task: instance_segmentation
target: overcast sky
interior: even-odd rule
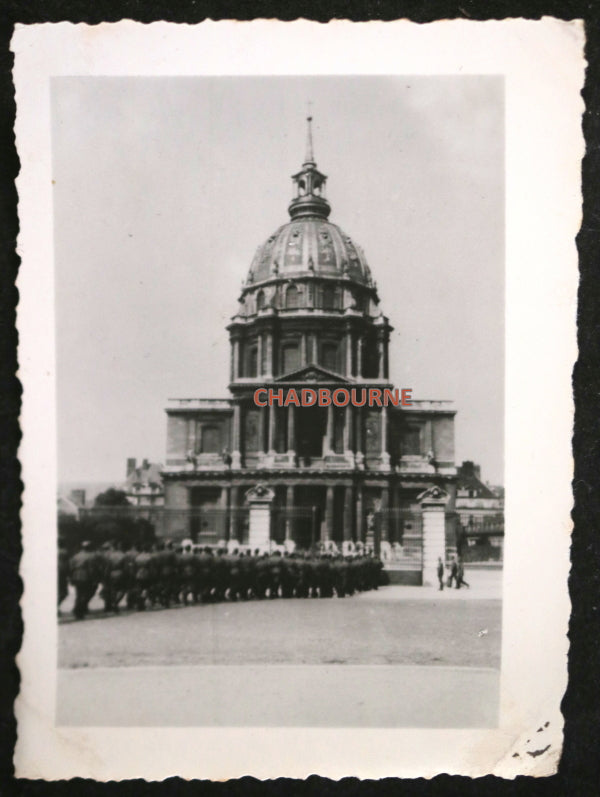
[[[456,400],[456,458],[479,461],[484,479],[503,484],[504,298],[504,95],[501,77],[410,77],[238,78],[56,78],[52,88],[57,338],[59,481],[121,481],[127,456],[165,461],[166,398],[227,396],[229,348],[225,327],[236,308],[237,293],[257,247],[288,217],[286,207],[292,195],[291,177],[304,159],[306,103],[312,101],[315,154],[319,168],[327,175],[332,220],[363,247],[379,288],[383,309],[394,327],[390,349],[390,376],[397,387],[412,387],[414,398]]]

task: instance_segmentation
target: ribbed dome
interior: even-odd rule
[[[302,273],[332,277],[347,277],[366,286],[372,286],[371,274],[363,252],[340,227],[321,217],[300,217],[282,226],[257,250],[250,269],[247,282],[256,283],[279,276],[284,277],[297,276]]]

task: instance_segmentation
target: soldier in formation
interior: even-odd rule
[[[333,552],[293,553],[277,551],[270,553],[258,550],[203,547],[179,546],[166,542],[124,550],[115,544],[106,543],[96,552],[86,541],[79,551],[69,558],[64,548],[59,546],[58,573],[58,604],[66,598],[69,582],[75,590],[74,616],[81,620],[87,615],[89,602],[98,590],[106,612],[117,612],[124,598],[128,608],[142,611],[148,608],[224,601],[269,600],[280,598],[326,598],[351,596],[357,592],[375,589],[382,583],[382,562],[369,553],[342,554]]]

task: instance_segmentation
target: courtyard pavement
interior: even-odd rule
[[[494,727],[498,720],[501,612],[501,571],[469,570],[465,576],[472,588],[455,590],[420,587],[390,586],[344,599],[271,600],[213,604],[105,616],[96,597],[90,618],[77,623],[68,616],[69,599],[64,602],[59,634],[57,722],[64,725],[230,726]]]

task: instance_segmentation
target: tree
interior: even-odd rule
[[[128,501],[126,493],[124,491],[113,488],[109,488],[104,492],[97,495],[95,501],[95,506],[130,506],[130,502]]]

